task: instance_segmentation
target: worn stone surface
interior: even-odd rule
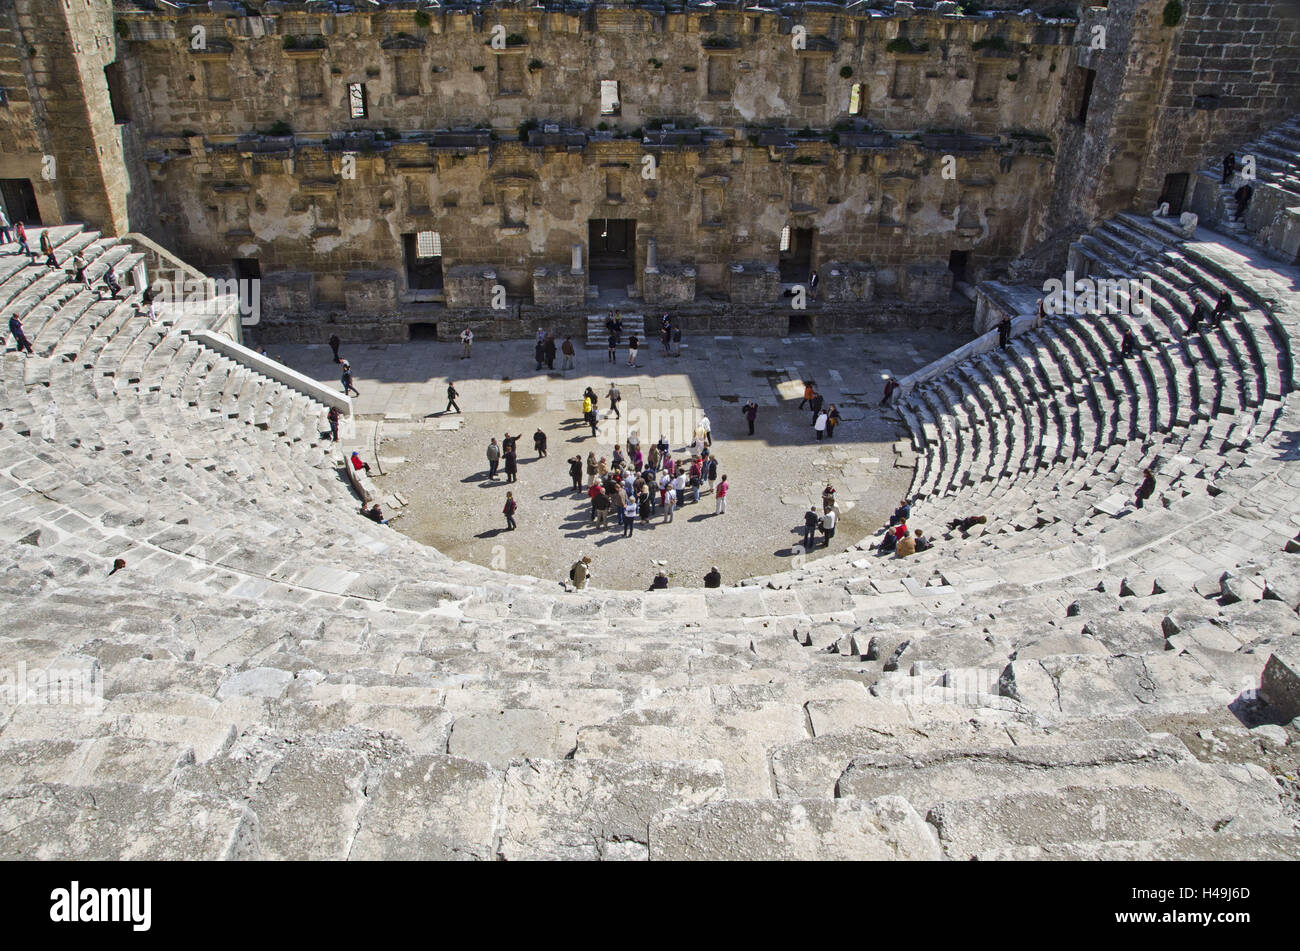
[[[831,860],[938,860],[941,855],[933,832],[907,802],[898,797],[885,797],[872,801],[811,799],[799,800],[734,800],[666,811],[653,819],[650,829],[651,859],[680,861],[691,860],[788,861]]]

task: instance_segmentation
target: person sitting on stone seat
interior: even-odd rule
[[[719,588],[721,584],[721,575],[718,567],[714,564],[704,578],[704,586],[707,588]]]
[[[662,570],[657,572],[648,590],[658,590],[667,589],[668,585],[668,577]]]
[[[897,545],[898,537],[892,527],[886,526],[882,537],[878,545],[878,551],[882,554],[894,553]]]
[[[898,540],[896,546],[896,557],[900,558],[910,556],[916,552],[916,543],[910,532],[905,533],[903,537]]]
[[[350,461],[354,470],[363,471],[369,476],[370,468],[369,464],[364,462],[359,455],[359,452],[355,451],[351,455]]]
[[[1216,326],[1224,319],[1232,316],[1235,311],[1235,307],[1231,296],[1227,290],[1223,290],[1218,299],[1211,315],[1210,322]]]
[[[904,497],[891,517],[889,524],[891,527],[907,520],[910,516],[911,512],[911,506],[909,501]]]
[[[915,533],[914,538],[916,552],[922,552],[928,550],[934,546],[928,537],[924,535],[923,531],[918,529]]]
[[[362,507],[362,514],[374,521],[380,524],[388,524],[387,519],[383,515],[380,505],[376,503],[369,508]]]

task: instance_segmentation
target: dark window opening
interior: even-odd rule
[[[814,237],[814,228],[789,228],[788,242],[783,229],[782,247],[779,253],[780,278],[782,283],[807,283],[811,276],[812,249]]]
[[[21,221],[26,225],[41,225],[42,222],[33,187],[30,179],[0,179],[0,197],[11,223]]]
[[[1085,123],[1096,76],[1096,70],[1076,67],[1084,72],[1078,107],[1074,121]]]
[[[1180,215],[1183,210],[1190,177],[1188,173],[1173,173],[1165,176],[1163,189],[1156,206],[1168,202],[1170,215]]]
[[[807,313],[792,312],[789,317],[787,335],[812,334],[811,319]]]
[[[116,61],[104,66],[104,71],[110,99],[111,108],[115,124],[124,124],[131,121],[129,109],[125,74],[122,65]]]
[[[424,232],[425,238],[422,243],[419,235],[412,233],[402,235],[403,251],[408,290],[414,291],[423,290],[437,291],[443,289],[443,264],[440,239],[434,232]],[[430,240],[429,235],[434,235],[434,240]]]
[[[956,281],[966,281],[969,258],[969,252],[964,250],[954,250],[950,252],[948,268],[953,275]]]
[[[233,263],[236,279],[241,281],[248,280],[260,280],[261,276],[259,259],[241,258],[234,259]]]
[[[438,324],[435,322],[417,322],[409,324],[409,340],[413,341],[426,340],[438,340]]]

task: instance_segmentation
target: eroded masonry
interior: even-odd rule
[[[261,279],[261,339],[318,339],[330,328],[349,338],[398,341],[454,320],[490,337],[519,334],[521,314],[578,332],[604,292],[685,315],[688,330],[786,331],[798,285],[815,289],[806,324],[811,330],[970,323],[974,283],[1008,272],[1021,279],[1063,265],[1068,241],[1117,210],[1168,203],[1174,216],[1217,187],[1196,174],[1215,154],[1300,107],[1300,24],[1284,4],[1117,0],[1105,8],[1032,1],[1010,12],[942,1],[925,10],[902,1],[885,10],[816,2],[762,8],[722,3],[436,7],[407,3],[154,3],[14,0],[0,14],[0,72],[5,78],[0,165],[10,217],[48,222],[83,221],[109,234],[140,233],[213,275]],[[1262,194],[1254,213],[1288,217]],[[1282,253],[1295,234],[1278,225]]]

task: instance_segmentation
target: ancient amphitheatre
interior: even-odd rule
[[[4,200],[7,217],[48,238],[58,265],[0,246],[0,300],[33,344],[0,354],[5,629],[0,652],[0,857],[120,859],[1293,859],[1300,851],[1300,433],[1296,365],[1300,326],[1300,94],[1296,24],[1284,3],[1218,7],[1118,0],[1105,7],[978,11],[973,5],[647,5],[430,7],[414,3],[39,4],[18,0],[0,10]],[[521,379],[565,420],[572,381],[529,372],[536,327],[585,342],[611,302],[630,315],[674,314],[690,353],[719,352],[771,380],[760,426],[790,411],[786,389],[817,358],[860,426],[915,498],[913,520],[943,537],[933,550],[903,559],[873,555],[874,525],[796,567],[649,592],[615,585],[568,591],[553,574],[507,571],[448,554],[360,516],[359,492],[416,521],[395,445],[458,436],[428,402],[453,378],[506,411]],[[729,417],[719,450],[739,440],[731,388],[705,388],[727,360],[698,361],[689,390],[649,354],[633,385]],[[1035,316],[1045,278],[1068,274],[1139,282],[1100,312]],[[339,334],[363,395],[343,397],[324,339]],[[1233,301],[1225,320],[1190,327],[1197,302]],[[381,465],[352,486],[343,464],[354,448]],[[471,372],[457,361],[462,324],[479,335]],[[903,381],[893,409],[876,407],[883,372]],[[1149,467],[1157,490],[1139,509],[1132,493]],[[989,521],[965,534],[940,527],[975,512]],[[205,305],[175,298],[189,282],[213,291]],[[816,270],[820,281],[805,310],[790,303]],[[328,440],[328,408],[343,412],[342,441]],[[101,282],[110,269],[127,286],[111,298]],[[791,428],[788,449],[823,450]],[[429,478],[472,477],[456,463]],[[212,278],[244,281],[224,297]]]

